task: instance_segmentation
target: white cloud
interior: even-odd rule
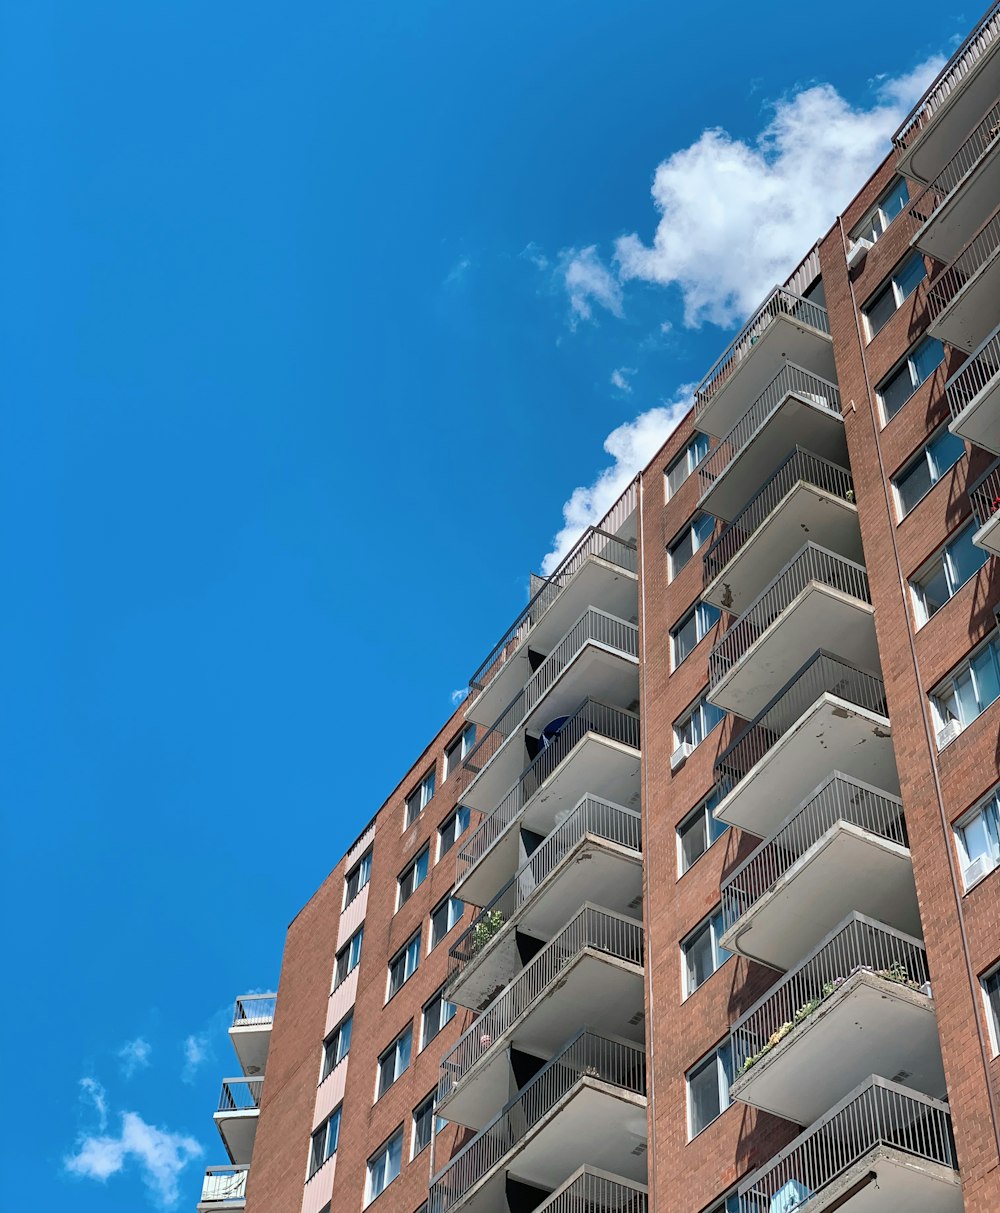
[[[105,1131],[107,1124],[107,1102],[106,1091],[102,1084],[92,1077],[83,1077],[79,1082],[82,1092],[82,1097],[92,1104],[97,1114],[100,1132]]]
[[[622,392],[628,394],[632,393],[632,388],[629,380],[636,372],[636,368],[630,367],[621,367],[612,371],[610,381],[613,387]]]
[[[450,697],[451,702],[454,707],[456,707],[466,699],[468,695],[468,687],[463,687],[452,691]]]
[[[462,257],[456,262],[447,275],[444,281],[445,286],[454,286],[460,284],[464,279],[472,263],[470,257]]]
[[[720,128],[707,129],[692,145],[670,155],[657,168],[650,193],[660,215],[651,246],[632,233],[615,241],[615,257],[620,281],[636,279],[679,288],[683,299],[685,325],[696,326],[708,321],[727,327],[750,312],[774,284],[784,280],[886,153],[889,136],[943,62],[935,57],[907,74],[881,81],[871,108],[854,108],[829,83],[812,86],[774,104],[770,121],[756,139],[742,142]],[[613,297],[621,314],[621,293]],[[600,266],[593,248],[586,250]]]
[[[622,289],[611,270],[602,262],[595,245],[580,249],[567,249],[560,256],[559,271],[571,305],[573,323],[581,319],[588,320],[593,316],[593,304],[597,304],[619,318],[623,316]]]
[[[125,1079],[130,1079],[136,1071],[147,1067],[150,1063],[151,1045],[144,1039],[139,1037],[123,1045],[117,1053]]]
[[[71,1174],[102,1182],[123,1171],[131,1160],[137,1165],[141,1176],[157,1203],[166,1208],[174,1207],[179,1201],[178,1177],[188,1164],[202,1154],[202,1148],[193,1138],[164,1130],[146,1123],[138,1114],[126,1111],[122,1114],[120,1135],[112,1136],[103,1133],[82,1137],[75,1153],[65,1157],[64,1165]]]
[[[639,470],[644,467],[692,407],[694,385],[686,384],[677,389],[672,399],[643,413],[612,431],[604,441],[604,449],[613,459],[612,464],[602,470],[589,485],[577,487],[563,507],[563,527],[554,538],[552,548],[543,560],[541,572],[547,574],[552,573],[585,529],[601,520]]]
[[[187,1036],[183,1044],[184,1064],[181,1075],[182,1081],[191,1084],[200,1066],[209,1058],[209,1049],[207,1036],[191,1034]]]

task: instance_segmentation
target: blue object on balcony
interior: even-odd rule
[[[771,1198],[769,1208],[769,1213],[791,1213],[807,1200],[814,1194],[797,1180],[792,1179],[786,1182]]]
[[[541,737],[543,749],[550,745],[563,727],[569,718],[568,716],[560,716],[549,722],[543,729]]]

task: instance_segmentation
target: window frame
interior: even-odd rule
[[[343,908],[347,908],[370,882],[373,848],[369,847],[365,853],[345,876],[345,890]],[[352,893],[351,886],[352,880],[357,874],[359,881]]]
[[[454,890],[452,890],[432,908],[429,916],[430,924],[428,953],[432,952],[460,922],[465,912],[465,904],[461,899],[454,896]],[[441,911],[445,911],[445,930],[439,934],[436,933],[435,918]],[[455,903],[459,908],[453,916]]]
[[[694,866],[698,861],[725,833],[729,828],[729,824],[716,819],[712,811],[722,800],[721,792],[717,784],[708,794],[685,815],[676,827],[678,864],[678,879]],[[699,820],[703,824],[705,845],[695,857],[685,864],[684,837]],[[712,837],[713,830],[719,831]]]
[[[963,889],[966,893],[1000,868],[1000,783],[998,783],[955,821],[952,826],[962,875]],[[978,851],[973,855],[969,849],[966,832],[979,818],[983,818],[983,833],[988,842],[992,842],[992,847],[982,852]],[[989,865],[981,877],[969,884],[966,880],[966,871],[980,858],[988,859]]]
[[[891,478],[892,489],[895,502],[897,518],[899,522],[909,516],[931,491],[958,463],[968,452],[963,440],[952,434],[945,423],[936,430],[918,450],[914,452]],[[899,484],[915,472],[922,463],[926,466],[931,476],[930,483],[908,508],[905,509]],[[933,447],[942,445],[954,437],[961,445],[962,449],[951,463],[937,462]]]
[[[323,1052],[321,1072],[321,1084],[349,1054],[351,1037],[353,1028],[353,1007],[334,1029],[328,1034],[323,1043]],[[343,1039],[346,1028],[347,1047],[342,1049]]]
[[[475,722],[468,722],[459,733],[445,749],[444,756],[444,781],[446,782],[451,776],[462,764],[475,744],[476,736],[476,726]],[[452,755],[458,750],[457,761],[453,764]]]
[[[707,701],[707,687],[705,687],[689,707],[674,721],[672,726],[675,751],[688,740],[680,734],[697,715],[701,720],[701,736],[691,743],[692,751],[704,742],[713,731],[725,718],[727,714],[724,710],[718,708]],[[709,727],[705,728],[704,723],[706,712],[719,712],[718,718]]]
[[[670,630],[670,638],[672,670],[677,670],[686,658],[690,656],[701,642],[716,625],[721,617],[721,610],[713,604],[700,599],[692,605]],[[694,624],[694,641],[682,655],[678,655],[678,643],[681,633],[693,620]]]
[[[719,942],[725,928],[721,903],[700,921],[680,942],[682,962],[682,1000],[686,1000],[710,980],[734,954],[723,948]],[[704,936],[707,931],[712,967],[700,983],[691,985],[691,966],[689,958],[689,949],[698,937]]]
[[[910,201],[909,184],[902,174],[894,176],[888,188],[882,193],[874,206],[866,213],[865,218],[856,225],[849,234],[853,244],[860,238],[869,239],[874,244],[884,235],[893,221],[906,209],[906,205]],[[904,188],[906,197],[901,201],[899,209],[887,218],[885,207],[886,202],[897,195],[900,185]],[[877,217],[881,230],[876,233],[874,221]]]
[[[436,1090],[432,1090],[418,1104],[412,1111],[411,1116],[412,1123],[410,1151],[410,1158],[411,1162],[430,1146],[434,1133],[434,1127],[436,1108]],[[417,1135],[419,1116],[427,1114],[429,1104],[429,1115],[427,1119],[428,1128],[426,1141],[418,1146]]]
[[[925,333],[911,346],[905,354],[876,385],[875,390],[883,427],[901,412],[923,384],[927,382],[944,362],[944,349],[941,341]],[[902,374],[905,369],[909,373],[911,390],[890,413],[885,400],[885,389]],[[936,342],[941,351],[941,357],[921,380],[917,378],[916,361],[919,351],[932,342]]]
[[[443,984],[422,1007],[421,1014],[420,1047],[419,1052],[423,1052],[430,1043],[439,1035],[455,1016],[457,1012],[457,1005],[448,1001],[444,996],[445,985]],[[431,1035],[427,1036],[428,1012],[436,1004],[438,1005],[437,1026]],[[449,1015],[444,1012],[445,1006],[451,1008]]]
[[[920,567],[908,580],[917,630],[923,627],[975,577],[989,559],[989,553],[971,543],[977,526],[974,517],[957,529]],[[959,581],[953,554],[960,542],[966,538],[974,552],[982,555],[982,560],[963,580]],[[926,586],[939,569],[943,574],[948,593],[939,606],[928,612],[926,597]]]
[[[412,1044],[413,1028],[411,1020],[386,1048],[381,1051],[377,1058],[376,1071],[375,1104],[381,1099],[409,1069],[413,1060]],[[385,1063],[391,1059],[393,1060],[392,1078],[383,1086],[384,1069]],[[406,1039],[405,1063],[400,1067],[399,1063],[402,1055],[401,1044]]]
[[[471,809],[462,805],[457,805],[454,811],[447,816],[437,828],[437,849],[435,862],[439,862],[450,850],[471,825]],[[455,826],[455,831],[450,841],[444,846],[444,836],[447,829],[453,822]],[[464,825],[460,824],[464,813]]]
[[[407,829],[415,823],[433,798],[436,791],[436,766],[433,766],[424,776],[413,791],[406,796],[404,803],[404,829]]]
[[[980,985],[984,1002],[984,1007],[993,1055],[995,1057],[1000,1055],[1000,961],[988,968],[980,977]],[[990,987],[994,982],[996,986],[996,993],[997,1005],[993,1005]]]
[[[383,1193],[401,1174],[403,1163],[403,1126],[401,1123],[368,1159],[366,1165],[366,1176],[364,1194],[364,1207],[366,1208]],[[384,1158],[388,1164],[387,1171],[391,1168],[393,1157],[393,1148],[398,1141],[398,1148],[395,1173],[383,1182],[376,1192],[373,1188],[373,1177],[376,1165]]]
[[[342,1101],[333,1110],[310,1135],[310,1149],[308,1178],[311,1179],[337,1151],[342,1118]],[[330,1147],[331,1130],[334,1144]]]
[[[935,727],[935,738],[939,752],[955,740],[996,702],[1000,701],[1000,694],[984,702],[976,685],[981,675],[975,668],[975,661],[986,652],[990,653],[996,681],[1000,686],[1000,629],[996,629],[972,650],[928,695]],[[945,699],[953,697],[956,708],[961,709],[964,702],[958,691],[958,680],[968,673],[980,709],[966,721],[949,707],[945,716]],[[957,722],[960,726],[956,734],[942,745],[939,736],[953,721]]]
[[[714,531],[715,519],[705,511],[697,510],[666,546],[668,561],[668,583],[672,583],[711,537]],[[677,565],[677,554],[682,550],[686,550],[687,554],[681,563]],[[708,527],[699,540],[698,536],[698,526]]]
[[[427,879],[430,871],[429,850],[429,844],[425,843],[418,851],[414,857],[397,876],[396,913],[407,903]],[[420,868],[423,859],[423,870],[418,879],[416,878]],[[412,875],[413,879],[407,891],[406,883]]]
[[[664,471],[665,501],[671,500],[708,453],[710,446],[710,436],[696,429],[685,447],[667,466]],[[686,469],[682,478],[671,486],[671,475],[679,468],[682,463],[686,463]]]
[[[869,297],[860,310],[864,318],[865,329],[868,344],[881,332],[896,313],[927,277],[926,261],[919,250],[913,249],[898,263],[884,281]],[[876,302],[891,294],[895,306],[876,329],[869,316]],[[903,276],[904,271],[919,263],[922,272],[905,295],[899,281]]]
[[[397,951],[388,962],[388,970],[386,1002],[390,1001],[416,973],[420,965],[421,955],[422,932],[419,928],[410,938],[404,946]],[[400,980],[396,981],[397,974],[393,971],[398,964],[403,965],[399,971],[402,975]]]
[[[728,1108],[732,1106],[731,1087],[734,1080],[731,1042],[727,1037],[695,1062],[685,1073],[685,1088],[686,1094],[688,1141],[692,1140],[721,1117]],[[719,1111],[698,1128],[694,1128],[694,1101],[692,1097],[692,1079],[714,1064],[716,1068],[717,1088],[719,1099]],[[729,1071],[727,1074],[723,1056],[728,1049],[729,1055]]]
[[[347,978],[360,964],[363,947],[364,924],[362,924],[349,938],[341,949],[337,951],[335,958],[335,977],[333,987],[334,991],[339,988]],[[349,962],[354,946],[357,940],[357,954],[355,960]],[[344,957],[348,957],[348,962],[342,972],[342,966],[341,962]]]

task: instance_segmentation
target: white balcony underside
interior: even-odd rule
[[[965,407],[957,418],[953,419],[948,428],[964,439],[996,454],[1000,454],[1000,374],[997,374]]]
[[[250,1076],[258,1076],[264,1074],[271,1036],[272,1020],[265,1023],[234,1026],[229,1029],[229,1035],[244,1074]]]
[[[973,352],[996,326],[997,317],[1000,312],[1000,247],[992,252],[989,258],[965,283],[929,327],[928,332],[939,339],[968,352]]]
[[[707,695],[711,702],[748,720],[753,719],[819,646],[865,670],[876,672],[880,669],[872,605],[820,582],[811,581],[732,666]]]
[[[525,685],[533,673],[528,657],[529,650],[547,655],[590,605],[628,622],[634,622],[637,617],[637,575],[598,557],[590,556],[540,618],[496,676],[474,701],[466,712],[466,719],[490,727]]]
[[[979,528],[973,537],[973,543],[994,555],[1000,557],[1000,510],[997,510],[986,522],[983,526]]]
[[[785,361],[791,362],[832,382],[837,381],[830,336],[801,323],[784,313],[778,313],[764,328],[757,339],[714,391],[709,401],[698,414],[698,429],[722,439],[728,434],[778,372]]]
[[[920,925],[909,850],[847,822],[839,821],[805,852],[737,921],[726,933],[721,942],[726,949],[780,970],[791,969],[853,910],[919,938]]]
[[[857,973],[777,1046],[731,1085],[732,1098],[805,1126],[813,1123],[874,1072],[906,1073],[905,1085],[935,1098],[944,1098],[945,1084],[932,999],[918,992],[867,973]]]
[[[863,563],[863,554],[855,505],[805,481],[798,481],[704,591],[702,598],[737,615],[742,613],[801,548],[804,542],[810,541],[858,563]]]
[[[790,392],[704,495],[700,504],[708,512],[727,521],[733,519],[795,445],[842,465],[847,463],[846,442],[841,415],[796,392]]]
[[[1000,194],[1000,142],[994,142],[989,151],[951,195],[921,228],[910,243],[942,263],[949,263],[976,233],[992,211]]]
[[[878,1146],[828,1184],[802,1207],[802,1213],[824,1213],[836,1209],[842,1213],[963,1213],[961,1185],[956,1171],[940,1164],[927,1161],[893,1148]],[[876,1178],[871,1182],[865,1182],[873,1172]]]
[[[244,1165],[250,1164],[259,1118],[259,1109],[251,1109],[243,1111],[214,1112],[214,1118],[231,1162]]]
[[[786,818],[832,771],[840,771],[864,783],[898,794],[899,786],[889,720],[825,691],[771,748],[714,810],[717,818],[766,839]]]
[[[590,948],[581,951],[506,1033],[494,1040],[488,1052],[475,1064],[438,1105],[438,1112],[450,1121],[476,1129],[482,1129],[509,1098],[510,1066],[505,1052],[510,1045],[536,1056],[550,1058],[566,1042],[567,1026],[585,1017],[588,1028],[598,1033],[641,1043],[644,1033],[643,968]],[[639,1023],[630,1022],[639,1014]]]

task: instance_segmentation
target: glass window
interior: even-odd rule
[[[341,1108],[339,1107],[312,1133],[310,1159],[310,1178],[336,1151],[339,1138],[339,1132],[341,1120]]]
[[[674,669],[683,661],[718,621],[720,616],[719,608],[709,603],[699,602],[675,627],[671,632]]]
[[[675,748],[687,743],[693,748],[699,744],[725,716],[723,710],[708,702],[704,693],[690,710],[674,724]]]
[[[926,494],[957,462],[965,452],[964,441],[945,428],[936,434],[893,480],[897,501],[898,512],[901,518],[906,516]]]
[[[419,931],[396,956],[389,962],[389,973],[387,999],[393,997],[418,968],[420,959],[420,936]]]
[[[665,475],[667,500],[671,498],[703,459],[708,452],[709,446],[709,440],[707,435],[697,432],[693,436],[686,449],[668,467]]]
[[[981,568],[988,558],[988,553],[971,542],[976,528],[975,523],[969,523],[923,568],[911,582],[911,586],[918,626],[922,626]]]
[[[412,861],[398,878],[397,910],[407,901],[427,877],[429,849],[425,846],[418,856]]]
[[[678,853],[680,874],[686,872],[696,861],[728,828],[727,824],[716,819],[712,813],[721,798],[717,788],[713,792],[690,813],[685,818],[678,827]]]
[[[383,1192],[388,1185],[399,1175],[401,1167],[403,1140],[403,1131],[401,1126],[378,1152],[368,1161],[365,1196],[365,1204],[367,1205]]]
[[[445,754],[445,779],[449,778],[462,763],[475,744],[476,730],[475,724],[468,724],[454,741],[447,748]]]
[[[405,807],[405,826],[410,827],[433,797],[435,790],[435,775],[433,769],[422,781],[416,790],[406,798]]]
[[[456,1006],[443,998],[443,986],[435,994],[423,1008],[422,1017],[422,1023],[421,1048],[425,1048],[453,1018],[456,1012]]]
[[[322,1078],[325,1079],[340,1062],[348,1055],[352,1030],[352,1015],[349,1014],[331,1034],[324,1043]]]
[[[893,273],[888,281],[869,301],[862,310],[866,320],[869,341],[875,336],[926,276],[925,264],[922,255],[918,252],[913,252]]]
[[[345,877],[345,907],[351,903],[370,880],[371,870],[372,854],[369,850]]]
[[[705,513],[698,513],[668,546],[669,570],[669,580],[674,579],[704,543],[713,534],[715,518]]]
[[[431,935],[430,948],[433,949],[450,931],[460,920],[464,911],[464,903],[456,897],[450,895],[435,907],[431,914]]]
[[[412,1028],[409,1026],[378,1059],[376,1100],[380,1098],[406,1070],[410,1063],[412,1039]]]
[[[360,928],[337,954],[335,966],[335,975],[334,990],[338,987],[359,962],[361,957],[363,937],[363,928]]]
[[[413,1123],[411,1153],[411,1159],[417,1155],[430,1144],[434,1119],[435,1095],[432,1091],[413,1111]]]
[[[990,796],[956,824],[955,829],[966,889],[1000,865],[1000,794],[995,790]]]
[[[684,959],[684,996],[690,995],[732,955],[718,944],[724,929],[721,908],[711,915],[682,942],[681,948]]]
[[[936,338],[927,337],[917,345],[903,361],[876,389],[881,403],[885,421],[891,419],[943,360],[943,346]]]
[[[730,1104],[729,1090],[732,1079],[732,1058],[730,1042],[727,1040],[688,1072],[687,1076],[689,1123],[689,1136],[693,1138],[719,1116]]]
[[[994,1054],[1000,1053],[1000,966],[984,977],[982,982],[993,1050]]]
[[[996,634],[953,674],[930,696],[937,734],[938,749],[943,748],[980,715],[1000,696],[1000,639]]]
[[[874,209],[852,233],[852,239],[864,238],[874,243],[885,231],[894,218],[898,215],[909,200],[908,183],[902,178],[895,178],[888,189],[882,196]]]
[[[471,818],[471,810],[463,806],[459,806],[454,813],[447,818],[438,829],[438,861],[453,846],[456,840],[469,826]]]

